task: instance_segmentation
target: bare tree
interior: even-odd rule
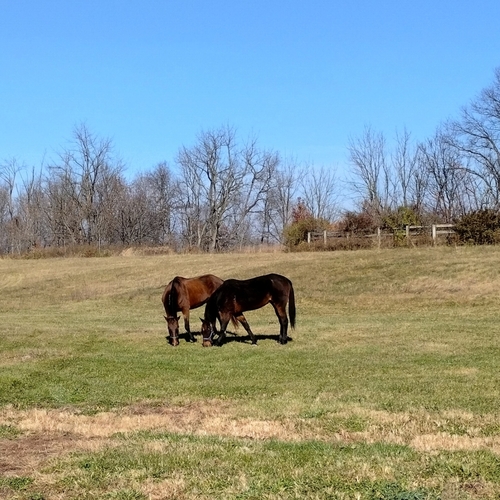
[[[173,236],[175,228],[175,214],[180,204],[178,183],[174,178],[170,168],[166,162],[162,162],[157,164],[153,171],[146,174],[146,179],[151,205],[154,235],[153,240],[156,244],[162,244],[173,243]]]
[[[118,208],[117,226],[119,229],[119,241],[123,244],[145,244],[162,245],[174,243],[173,232],[173,216],[172,204],[175,207],[177,194],[171,172],[166,163],[159,163],[151,172],[139,173],[129,185],[124,185],[116,191],[122,193],[114,205]]]
[[[11,242],[9,232],[10,217],[9,219],[10,198],[9,189],[5,183],[0,179],[0,252],[8,253],[11,249]]]
[[[188,239],[192,242],[195,234],[195,246],[212,251],[216,250],[222,226],[229,207],[234,198],[242,176],[241,167],[238,163],[238,154],[234,130],[227,127],[219,129],[201,133],[196,145],[190,148],[182,147],[178,155],[177,160],[182,169],[182,190],[185,197],[186,223],[185,228],[188,232]]]
[[[338,187],[338,183],[334,169],[323,167],[316,169],[313,165],[305,168],[301,177],[301,183],[303,194],[303,199],[307,210],[311,213],[314,218],[332,221],[338,214],[338,200],[339,196]]]
[[[236,235],[235,242],[241,247],[245,242],[249,244],[256,237],[262,241],[266,226],[268,222],[266,218],[269,195],[272,190],[274,181],[280,161],[279,155],[275,152],[263,150],[257,147],[256,139],[252,139],[245,145],[241,151],[243,170],[242,184],[239,190],[233,212],[234,215],[230,225],[231,234]]]
[[[53,203],[55,210],[51,215],[54,223],[67,235],[76,243],[91,243],[100,241],[105,221],[103,208],[106,204],[105,195],[110,192],[106,187],[114,177],[121,175],[123,168],[122,164],[114,158],[112,144],[109,139],[102,139],[91,133],[85,124],[74,129],[74,139],[71,147],[61,153],[60,162],[50,167],[52,174],[49,189],[54,198]],[[60,218],[56,223],[55,218]]]
[[[286,159],[282,162],[281,158],[270,181],[270,189],[267,190],[263,202],[260,224],[261,228],[260,243],[283,243],[283,232],[285,228],[291,221],[293,203],[297,196],[299,176],[299,170],[297,162],[292,159]]]
[[[467,171],[463,166],[459,152],[451,146],[449,140],[439,130],[433,138],[420,145],[419,154],[419,163],[428,176],[428,210],[444,222],[452,222],[454,218],[465,213],[470,207],[475,195],[475,185]]]
[[[17,202],[15,194],[17,176],[23,167],[19,163],[17,159],[13,158],[0,165],[0,182],[2,186],[3,196],[4,228],[6,240],[10,252],[21,252],[21,220],[18,215],[18,211]]]
[[[391,178],[386,153],[386,142],[382,133],[376,133],[369,127],[365,127],[363,134],[359,138],[350,140],[348,146],[350,161],[352,168],[352,176],[351,185],[355,195],[357,195],[364,206],[370,213],[373,218],[379,218],[390,208],[391,192]]]
[[[24,249],[29,250],[38,246],[44,246],[48,244],[49,238],[48,227],[46,218],[47,208],[47,198],[44,187],[43,178],[43,168],[37,169],[34,167],[21,176],[21,185],[19,189],[19,198],[18,200],[20,216],[23,222],[23,229]]]
[[[455,121],[450,124],[451,133],[449,137],[450,144],[462,155],[468,159],[467,167],[480,181],[484,186],[484,205],[494,208],[500,208],[500,67],[495,72],[494,81],[492,85],[482,90],[478,97],[472,101],[470,105],[463,108],[460,119]]]
[[[418,174],[418,159],[417,148],[412,147],[411,139],[411,135],[405,128],[402,133],[396,133],[396,144],[395,149],[391,157],[395,178],[396,185],[394,190],[397,205],[407,207],[411,206],[416,207],[419,205],[418,200],[423,196],[419,191],[422,187],[421,182],[416,182],[416,178]]]
[[[256,140],[252,139],[242,146],[238,143],[234,129],[227,127],[222,128],[201,133],[196,144],[190,148],[182,147],[177,157],[177,162],[181,168],[180,188],[182,200],[182,222],[184,238],[187,243],[210,251],[219,250],[227,246],[244,243],[252,231],[250,222],[253,216],[262,212],[262,204],[271,185],[271,179],[280,159],[276,153],[259,150]]]

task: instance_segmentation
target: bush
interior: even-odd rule
[[[413,226],[417,225],[421,225],[421,221],[419,216],[417,212],[413,209],[405,206],[401,206],[396,210],[388,212],[383,218],[383,227],[395,231],[400,230],[404,230],[407,225]]]
[[[468,213],[455,222],[455,231],[458,235],[461,242],[480,245],[487,244],[494,244],[500,242],[500,215],[496,210],[488,209],[483,209]]]
[[[368,212],[364,211],[358,212],[346,211],[337,225],[339,230],[346,233],[366,233],[370,234],[375,232],[377,225],[372,216]]]
[[[327,220],[310,217],[305,217],[287,226],[284,231],[284,239],[285,245],[289,248],[295,247],[302,242],[307,242],[307,238],[308,232],[316,232],[325,230],[330,226]]]

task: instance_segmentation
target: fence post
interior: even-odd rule
[[[377,227],[377,235],[378,247],[380,250],[381,246],[381,231],[380,227]]]
[[[327,232],[325,229],[323,233],[324,244],[325,248],[327,245]]]
[[[308,232],[307,235],[307,243],[310,244],[311,242],[311,232]]]
[[[433,224],[432,227],[432,235],[433,245],[436,245],[437,237],[437,231],[436,224]]]

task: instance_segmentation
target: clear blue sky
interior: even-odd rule
[[[228,125],[234,126],[240,138],[256,135],[260,146],[314,165],[346,168],[348,138],[360,136],[366,124],[390,138],[406,127],[418,141],[431,136],[440,122],[452,117],[493,80],[494,69],[500,65],[500,0],[341,0],[0,0],[0,162],[13,157],[28,165],[40,166],[67,146],[75,126],[83,122],[98,136],[110,138],[130,173],[149,170],[161,160],[172,164],[180,145],[192,146],[201,131]]]

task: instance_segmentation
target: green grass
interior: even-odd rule
[[[116,481],[124,471],[135,471],[138,476],[153,478],[158,482],[169,478],[178,471],[182,471],[185,482],[185,488],[191,495],[202,494],[207,498],[305,498],[320,494],[324,498],[342,491],[348,494],[362,493],[365,498],[387,498],[384,493],[400,494],[413,492],[410,478],[418,473],[418,456],[408,448],[397,446],[367,445],[334,446],[318,442],[286,443],[271,441],[257,442],[215,438],[194,439],[188,436],[150,435],[129,439],[127,444],[92,455],[75,457],[67,466],[71,472],[70,481],[89,482],[84,489],[105,489]],[[158,451],[137,453],[137,449],[150,439],[162,444]],[[361,477],[357,474],[358,463],[368,458],[371,464]],[[437,498],[432,491],[419,490],[421,495],[414,498]],[[389,468],[399,471],[390,479],[384,478]],[[130,490],[132,485],[122,485]]]
[[[498,320],[500,276],[500,250],[495,247],[474,248],[436,248],[324,253],[147,256],[0,261],[0,448],[25,449],[27,461],[35,439],[48,439],[55,452],[36,460],[36,475],[29,467],[7,470],[0,478],[0,498],[66,498],[349,498],[401,500],[498,498],[500,494],[500,389]],[[261,337],[257,347],[234,340],[245,336],[242,328],[220,349],[182,342],[176,349],[167,344],[161,301],[162,287],[176,275],[191,276],[210,272],[225,278],[245,278],[269,272],[283,273],[293,281],[297,300],[297,327],[286,347],[275,342],[280,327],[271,307],[246,314],[254,332]],[[166,412],[165,430],[139,419],[132,427],[100,436],[97,427],[84,431],[51,429],[49,420],[81,422],[104,415],[125,416],[138,411],[145,419]],[[80,436],[97,441],[93,449],[70,445]],[[203,308],[192,312],[191,323],[196,332]],[[40,424],[42,408],[48,412],[46,427]],[[169,429],[178,415],[178,426]]]

